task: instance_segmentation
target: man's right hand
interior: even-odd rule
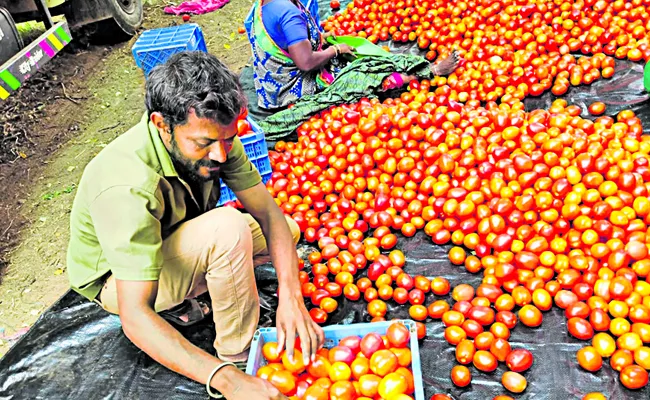
[[[154,311],[154,304],[158,289],[158,281],[130,281],[116,280],[117,297],[124,334],[138,347],[155,360],[172,370],[198,382],[204,383],[215,367],[219,365],[216,358],[188,341],[184,336]],[[227,366],[219,370],[212,379],[211,386],[219,391],[229,400],[288,400],[273,385],[259,378],[247,375],[235,367]]]
[[[228,371],[228,375],[220,377],[220,379],[226,379],[229,381],[222,393],[226,399],[231,400],[239,399],[254,400],[287,400],[287,397],[282,394],[277,388],[267,381],[260,378],[248,375],[232,367],[226,367],[223,372]],[[217,373],[217,378],[220,373]]]

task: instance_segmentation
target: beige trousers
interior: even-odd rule
[[[253,267],[271,261],[265,238],[259,225],[250,214],[244,214],[230,206],[215,209],[184,223],[173,233],[163,241],[162,250],[164,258],[155,305],[156,312],[170,309],[188,298],[193,298],[208,291],[211,298],[216,334],[214,345],[219,357],[226,360],[241,361],[246,355],[259,321],[259,300]],[[101,305],[108,312],[119,314],[115,279],[110,275],[101,292]],[[299,226],[287,216],[287,221],[295,243],[300,239]]]

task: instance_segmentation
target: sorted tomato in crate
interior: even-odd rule
[[[273,360],[278,360],[276,341],[277,337],[275,328],[263,328],[257,331],[252,344],[246,373],[268,380],[284,394],[290,396],[295,394],[309,398],[317,398],[322,395],[326,398],[356,398],[358,389],[362,395],[375,397],[379,395],[394,399],[409,398],[424,400],[417,340],[417,326],[411,321],[388,322],[324,327],[327,351],[324,356],[319,353],[312,362],[306,365],[302,364],[302,356],[298,350],[294,361],[290,360],[285,352],[281,356],[282,362],[271,365],[267,355]],[[385,345],[383,335],[387,338]],[[385,348],[394,345],[398,347]]]

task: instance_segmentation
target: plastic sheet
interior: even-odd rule
[[[108,314],[99,307],[70,292],[45,313],[31,329],[0,362],[0,399],[153,399],[207,399],[204,387],[161,366],[135,347],[122,333],[119,317]],[[529,328],[520,324],[513,329],[510,341],[513,348],[525,348],[534,353],[534,366],[524,374],[528,380],[528,388],[520,395],[509,394],[515,399],[579,400],[587,392],[600,391],[611,400],[650,399],[650,387],[637,391],[626,390],[619,382],[618,374],[607,365],[594,374],[582,370],[577,364],[575,352],[588,344],[568,336],[565,318],[561,310],[555,308],[544,314],[544,321],[540,328]],[[449,377],[452,366],[456,364],[454,348],[444,340],[444,325],[439,320],[427,322],[427,336],[420,344],[424,385],[427,399],[435,393],[448,393],[458,400],[488,400],[506,392],[500,382],[501,375],[508,369],[502,363],[496,372],[485,373],[472,369],[472,385],[462,389],[454,387]],[[470,274],[462,267],[452,265],[447,258],[449,246],[436,246],[420,231],[414,238],[399,240],[398,246],[407,256],[406,271],[413,275],[424,275],[431,279],[438,276],[447,278],[453,286],[466,282],[477,288],[483,274]],[[257,267],[256,274],[262,307],[261,326],[273,326],[277,300],[274,294],[277,288],[274,270],[269,264]],[[330,315],[330,323],[345,324],[370,321],[364,300],[353,302],[340,298],[339,309]],[[181,330],[184,336],[206,351],[213,353],[214,325],[210,320]],[[408,308],[389,302],[388,318],[408,318]],[[452,301],[450,296],[440,297],[428,293],[426,304],[438,299]],[[304,259],[312,247],[301,243],[299,252]]]
[[[55,400],[122,399],[204,399],[208,397],[203,386],[171,371],[159,364],[133,345],[123,333],[119,317],[109,314],[96,304],[86,300],[71,290],[42,315],[34,325],[0,361],[0,400],[37,399]],[[269,264],[256,269],[256,277],[260,291],[262,312],[260,326],[272,326],[272,320],[277,303],[274,295],[277,284],[274,271]],[[196,325],[178,330],[193,343],[213,355],[214,325],[210,319]]]

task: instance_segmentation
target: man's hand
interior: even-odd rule
[[[302,296],[293,295],[280,292],[276,319],[276,323],[278,335],[278,351],[281,352],[286,345],[286,351],[290,360],[293,360],[296,332],[299,336],[302,350],[304,364],[308,365],[311,361],[315,360],[316,352],[321,348],[324,343],[324,334],[322,328],[313,321],[306,308]]]
[[[276,319],[278,334],[279,352],[286,348],[288,358],[293,359],[296,334],[300,337],[305,365],[309,363],[311,359],[315,359],[316,352],[324,344],[324,335],[322,330],[311,318],[305,306],[300,287],[298,268],[298,259],[290,229],[282,212],[273,200],[265,186],[261,183],[254,187],[237,193],[238,198],[249,212],[259,223],[267,241],[267,245],[272,261],[277,273],[279,285],[279,302]]]
[[[286,400],[287,398],[275,387],[267,381],[259,378],[248,375],[234,368],[226,367],[223,372],[228,372],[228,376],[224,376],[228,381],[227,387],[222,390],[222,395],[229,400],[239,399],[254,400]]]

